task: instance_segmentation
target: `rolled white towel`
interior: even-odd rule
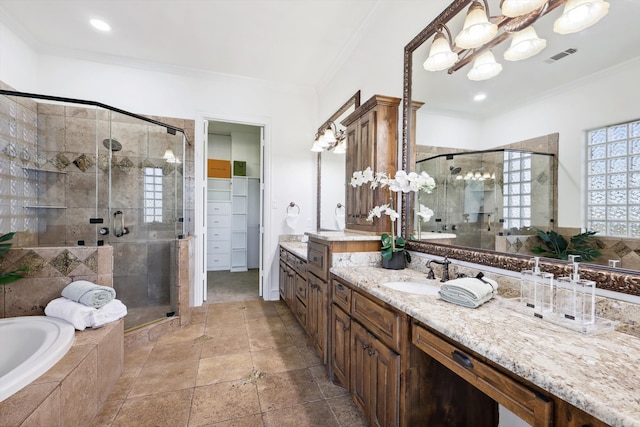
[[[115,321],[127,315],[127,308],[119,299],[113,299],[113,300],[91,313],[90,325],[86,325],[93,328],[97,328],[103,326],[108,323]]]
[[[111,301],[99,309],[93,308],[64,297],[60,297],[49,302],[45,308],[45,315],[58,318],[65,320],[73,325],[78,330],[83,330],[88,327],[93,328],[98,328],[126,316],[127,312],[126,306],[119,300],[115,299]]]
[[[116,297],[115,289],[105,286],[101,286],[86,280],[79,280],[71,283],[64,288],[61,292],[62,296],[90,307],[99,308],[105,305]]]
[[[49,302],[45,308],[45,315],[65,320],[73,325],[78,330],[83,330],[88,326],[90,322],[91,313],[97,309],[79,303],[64,297],[60,297]]]
[[[491,279],[485,277],[479,278],[468,277],[451,280],[443,283],[440,289],[439,294],[442,299],[449,302],[471,308],[475,308],[490,300],[493,296],[497,294],[498,287],[498,283]]]

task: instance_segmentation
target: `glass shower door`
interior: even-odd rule
[[[106,217],[108,221],[109,233],[105,235],[105,241],[113,247],[114,259],[113,283],[119,298],[127,305],[129,313],[125,321],[125,329],[130,329],[174,314],[176,309],[175,281],[176,277],[175,239],[182,234],[182,174],[183,136],[168,133],[167,128],[117,113],[110,112],[109,127],[101,147],[109,158],[108,192],[102,192],[108,199]]]

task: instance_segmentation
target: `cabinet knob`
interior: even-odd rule
[[[345,326],[343,326],[343,332],[346,332],[349,328]]]
[[[363,344],[362,347],[364,349],[368,349],[369,347],[369,345],[365,344]]]
[[[337,287],[338,289],[342,291],[343,289],[344,291],[344,286],[342,284],[338,284]]]
[[[369,350],[368,351],[368,355],[371,356],[375,354],[375,350],[371,350],[373,349]]]

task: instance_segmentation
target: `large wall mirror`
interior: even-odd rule
[[[570,233],[586,229],[590,201],[586,193],[588,131],[602,129],[604,135],[623,131],[616,125],[640,120],[640,86],[636,83],[640,70],[640,27],[633,22],[640,14],[640,1],[611,1],[608,13],[593,25],[578,32],[563,34],[554,33],[554,23],[565,11],[566,0],[550,0],[523,18],[507,18],[501,15],[501,0],[480,1],[455,0],[405,47],[403,107],[403,169],[416,170],[416,163],[430,156],[445,156],[435,181],[464,167],[464,156],[458,158],[460,165],[454,163],[455,156],[447,158],[447,154],[520,148],[524,145],[531,151],[555,154],[555,182],[550,197],[556,197],[557,207],[551,209],[549,228]],[[640,240],[631,233],[625,237],[611,236],[606,232],[596,234],[605,256],[596,263],[582,264],[585,275],[598,281],[599,287],[640,296]],[[446,40],[453,38],[461,31],[471,3],[488,6],[491,21],[499,25],[497,36],[487,46],[462,50],[453,44],[454,52],[460,53],[458,62],[440,71],[428,71],[422,66],[429,55],[435,34],[440,31]],[[446,231],[452,237],[439,243],[417,239],[408,243],[411,249],[517,271],[531,266],[531,255],[506,250],[504,243],[487,247],[466,242],[456,242],[455,232],[449,223]],[[504,30],[523,29],[532,22],[539,38],[546,40],[546,47],[536,55],[520,61],[504,60],[505,51],[512,45],[513,33]],[[628,163],[621,169],[628,182],[624,191],[632,204],[635,196],[633,180],[635,144],[640,145],[640,136],[633,138],[635,125],[625,127]],[[491,51],[503,70],[494,77],[479,81],[470,79],[468,75],[483,51]],[[416,237],[415,200],[407,197],[404,201],[402,232],[407,238]],[[640,197],[636,205],[618,216],[628,229],[640,228],[640,216],[636,226],[635,211],[640,209]],[[553,274],[563,275],[569,270],[566,262],[545,258],[542,265]],[[504,219],[501,207],[492,219],[482,223],[490,232],[508,234],[499,226]],[[616,155],[606,148],[603,163],[606,172],[615,167]],[[605,216],[617,214],[608,200],[598,208]],[[607,175],[603,186],[615,186],[611,175]],[[437,230],[438,224],[423,224],[421,228]],[[608,260],[620,260],[616,267],[608,267]],[[499,173],[496,180],[498,186],[503,187]],[[415,112],[410,106],[422,104]]]
[[[340,150],[336,150],[336,146],[332,145],[317,154],[317,226],[319,231],[339,231],[345,228],[346,209],[345,205],[346,189],[346,179],[345,175],[346,167],[346,154]],[[328,127],[340,134],[345,128],[340,122],[360,106],[360,90],[353,95],[318,129],[318,135],[322,134]]]

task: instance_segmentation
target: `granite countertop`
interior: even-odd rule
[[[307,243],[299,241],[279,241],[279,245],[293,253],[302,259],[306,261],[307,259]]]
[[[390,281],[422,281],[426,283],[440,283],[427,280],[425,274],[409,269],[397,271],[371,267],[333,267],[331,272],[389,304],[539,387],[613,426],[640,426],[640,339],[618,332],[610,332],[593,335],[585,335],[551,324],[540,319],[525,316],[501,305],[498,296],[476,309],[470,309],[440,300],[437,296],[415,295],[389,289],[380,284]]]

